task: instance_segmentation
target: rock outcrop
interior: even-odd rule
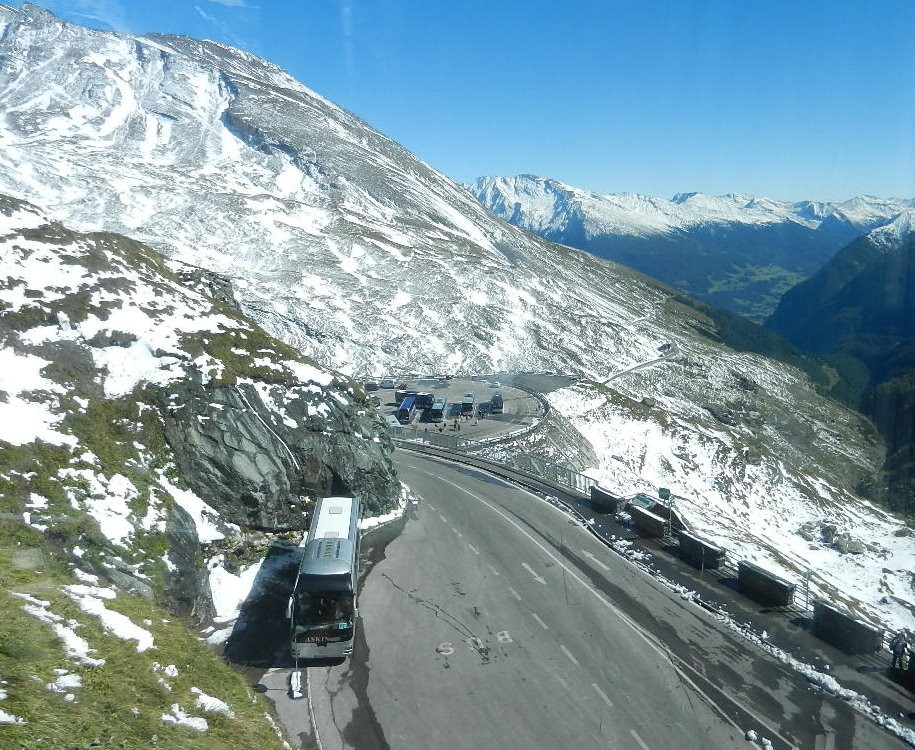
[[[369,512],[381,511],[397,491],[397,480],[388,458],[394,447],[368,402],[344,398],[341,387],[334,398],[327,398],[315,384],[296,385],[249,383],[209,388],[187,380],[163,393],[162,409],[166,436],[185,480],[191,489],[225,518],[245,527],[275,531],[306,528],[306,511],[316,498],[337,494],[360,496]]]

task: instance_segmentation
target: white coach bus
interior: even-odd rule
[[[293,591],[288,603],[287,616],[290,621],[292,657],[296,659],[342,658],[353,652],[356,613],[356,601],[358,573],[360,503],[358,499],[346,497],[328,497],[319,500],[314,510],[307,537],[304,542],[304,552]]]

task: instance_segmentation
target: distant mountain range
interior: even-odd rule
[[[788,203],[738,193],[718,197],[699,193],[683,193],[667,199],[628,193],[603,195],[576,188],[548,178],[523,175],[515,177],[482,177],[465,187],[487,208],[513,224],[549,240],[572,246],[632,267],[712,305],[738,313],[760,323],[773,312],[784,292],[819,269],[840,249],[865,232],[884,225],[915,206],[915,201],[861,197],[838,203],[806,201]]]
[[[892,506],[915,513],[915,214],[906,211],[889,223],[855,240],[810,278],[788,291],[766,325],[805,351],[829,358],[841,378],[833,387],[834,393],[862,410],[873,419],[887,443],[886,483],[891,489],[885,499]]]

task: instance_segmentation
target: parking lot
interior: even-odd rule
[[[380,402],[377,408],[392,424],[455,434],[472,439],[481,439],[515,431],[531,424],[542,415],[541,403],[528,393],[499,381],[461,378],[445,379],[426,378],[411,380],[399,378],[394,381],[363,381],[370,396],[376,396]],[[398,405],[394,391],[414,391],[431,394],[433,399],[447,398],[447,405],[441,422],[432,421],[431,409],[416,408],[408,421],[398,421]],[[474,393],[474,406],[472,412],[462,414],[462,401],[467,393]],[[492,396],[498,393],[503,397],[503,413],[493,413],[491,409]],[[373,391],[370,383],[374,383],[379,387]],[[395,387],[381,387],[388,386],[391,382]]]

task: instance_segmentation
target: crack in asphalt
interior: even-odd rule
[[[484,663],[488,663],[491,659],[491,648],[485,645],[481,638],[477,635],[464,623],[441,606],[425,599],[415,593],[415,589],[408,590],[398,584],[387,573],[381,573],[382,577],[388,581],[392,587],[404,595],[413,603],[418,604],[434,614],[436,618],[442,620],[460,635],[464,641],[470,645],[480,656]]]

